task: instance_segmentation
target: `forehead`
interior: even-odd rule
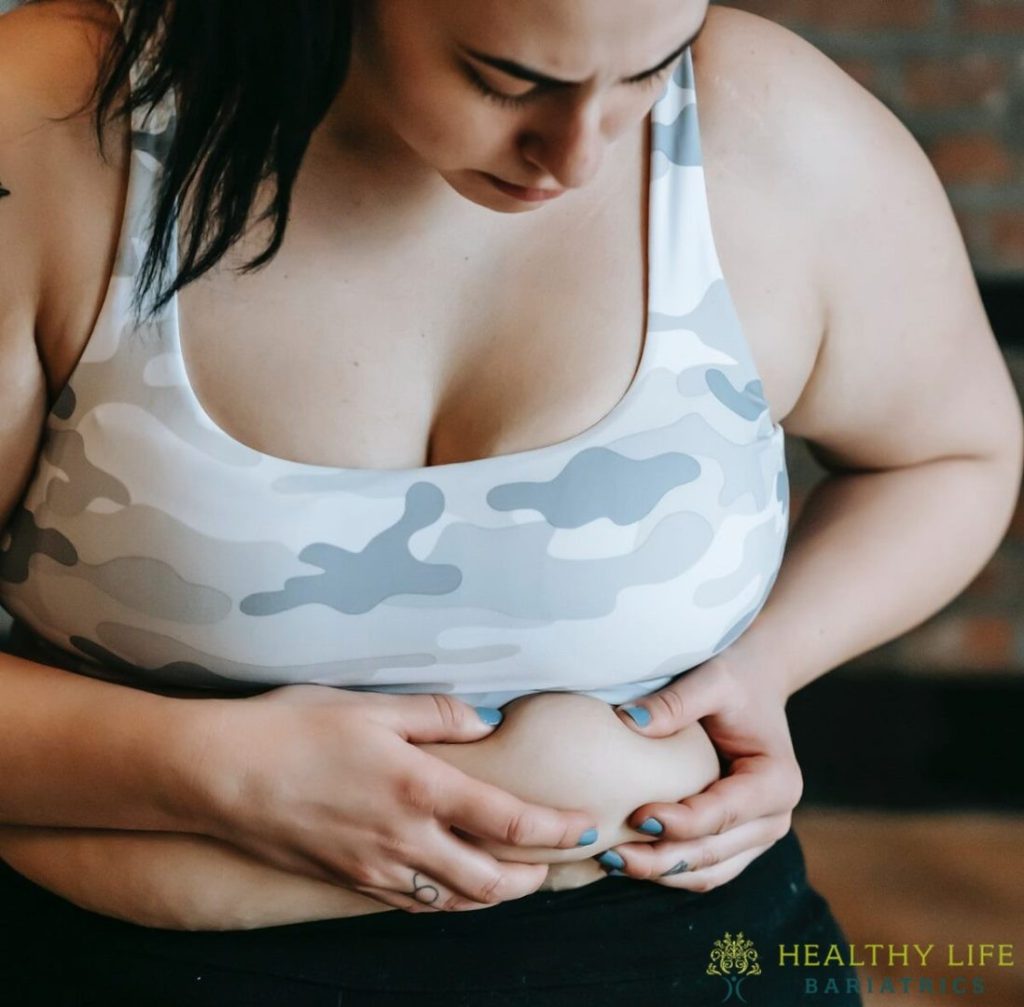
[[[707,12],[708,0],[411,0],[452,41],[535,66],[553,75],[579,79],[604,70],[625,73],[638,72],[665,56],[696,31]],[[410,0],[396,0],[406,5]]]

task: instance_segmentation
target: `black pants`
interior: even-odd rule
[[[613,876],[573,891],[539,893],[479,911],[414,915],[400,911],[244,931],[182,932],[137,926],[85,911],[28,881],[0,861],[0,1003],[36,1007],[408,1007],[585,1005],[591,1007],[646,1005],[788,1007],[821,1003],[831,1007],[861,1007],[854,970],[840,966],[808,969],[780,963],[779,946],[821,944],[823,959],[828,945],[848,943],[823,898],[808,886],[800,844],[792,831],[732,881],[708,893],[698,894]],[[736,962],[729,977],[707,973],[714,942],[741,934],[756,954],[760,973],[741,976]],[[804,979],[835,980],[831,996],[805,995]]]

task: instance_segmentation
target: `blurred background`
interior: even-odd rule
[[[1024,720],[1024,501],[1019,501],[1012,527],[997,553],[964,593],[923,625],[819,679],[793,697],[788,707],[798,756],[805,775],[805,796],[795,818],[813,883],[828,899],[852,943],[936,944],[933,960],[948,944],[1015,943],[1014,968],[954,969],[944,966],[860,969],[862,980],[874,979],[875,992],[864,992],[866,1005],[891,1004],[897,997],[877,989],[885,976],[932,977],[935,995],[896,992],[903,1007],[939,1004],[956,995],[939,993],[940,978],[982,976],[986,991],[970,998],[989,1007],[1024,1006],[1024,794],[1021,737]],[[889,108],[914,133],[944,183],[965,240],[990,320],[1024,398],[1024,0],[736,0],[727,3],[786,25],[823,51]],[[789,441],[794,514],[822,473],[798,440]]]
[[[1024,722],[1024,505],[1020,503],[1008,536],[984,570],[957,600],[905,636],[837,669],[792,697],[789,708],[796,747],[805,776],[805,796],[796,817],[813,883],[828,899],[852,943],[935,944],[944,964],[947,944],[1015,943],[1013,968],[953,969],[943,966],[861,969],[861,978],[877,987],[888,976],[932,977],[935,995],[898,991],[901,1007],[932,1005],[956,994],[939,994],[940,979],[982,976],[986,992],[971,998],[987,1007],[1024,1006],[1024,793],[1020,739]],[[895,113],[927,152],[947,190],[973,263],[985,305],[1020,392],[1024,396],[1024,0],[740,0],[729,3],[788,26],[823,51]],[[794,515],[822,473],[798,440],[790,439],[789,458]],[[864,992],[868,1007],[894,1002],[891,992]],[[0,0],[0,14],[15,1]]]

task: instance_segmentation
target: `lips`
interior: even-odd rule
[[[565,189],[541,189],[520,186],[506,181],[488,173],[482,173],[499,190],[515,198],[529,202],[544,201],[556,198],[564,193]]]

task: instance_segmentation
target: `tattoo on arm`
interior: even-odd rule
[[[6,189],[0,182],[0,198],[2,198],[10,195],[10,190]]]

